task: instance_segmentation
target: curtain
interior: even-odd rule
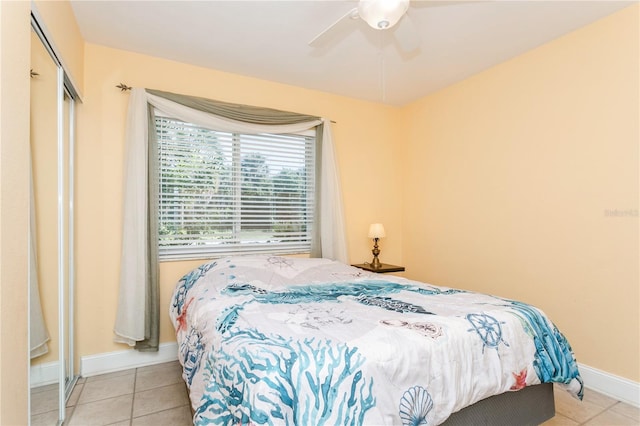
[[[29,311],[30,349],[30,358],[34,358],[48,353],[48,345],[47,343],[50,339],[44,319],[41,303],[38,277],[37,254],[37,238],[35,218],[35,200],[33,184],[33,170],[31,170],[31,181],[30,185],[31,201],[30,216],[29,239],[29,250],[30,254],[29,263],[29,299],[30,307]]]
[[[126,133],[122,244],[119,298],[115,328],[115,341],[129,344],[139,350],[152,351],[158,349],[159,306],[157,240],[157,145],[155,141],[154,109],[175,118],[215,130],[253,134],[266,133],[293,133],[316,128],[319,149],[320,171],[317,183],[319,188],[316,206],[316,231],[312,243],[312,256],[348,262],[342,203],[338,172],[333,146],[330,120],[299,114],[264,108],[232,104],[201,98],[153,90],[134,88],[130,94]]]

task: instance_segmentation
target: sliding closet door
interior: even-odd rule
[[[55,425],[59,419],[60,394],[59,355],[60,344],[59,333],[58,284],[58,163],[58,67],[36,33],[32,30],[31,43],[31,105],[30,114],[32,186],[32,201],[31,210],[32,220],[30,244],[32,252],[30,270],[30,300],[31,382],[31,407],[32,423],[50,424]]]
[[[30,391],[31,424],[62,425],[66,416],[66,402],[70,395],[77,379],[77,370],[74,360],[74,321],[75,303],[73,282],[74,278],[74,219],[73,212],[74,166],[75,92],[69,82],[61,65],[41,29],[34,20],[32,33],[31,108],[31,142],[32,193],[30,238],[32,255],[30,259],[30,340],[31,348]]]
[[[64,361],[60,373],[64,379],[64,395],[67,400],[77,379],[76,373],[78,370],[75,364],[75,351],[74,338],[75,334],[74,317],[75,309],[74,274],[75,270],[74,255],[74,169],[74,151],[75,101],[63,85],[61,110],[62,118],[62,135],[61,147],[59,151],[59,165],[63,166],[59,172],[60,180],[59,185],[60,203],[58,207],[61,215],[61,222],[59,226],[62,255],[58,262],[64,269],[59,281],[60,285],[59,292],[59,316],[62,332],[60,357]]]

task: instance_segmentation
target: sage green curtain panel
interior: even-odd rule
[[[199,97],[177,94],[156,90],[146,89],[147,93],[169,100],[192,109],[205,112],[232,120],[248,123],[270,125],[295,124],[309,122],[321,119],[318,117],[267,108],[237,104],[223,102]]]

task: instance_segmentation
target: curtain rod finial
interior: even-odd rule
[[[132,89],[132,87],[125,85],[127,84],[121,83],[115,87],[120,88],[121,92],[123,92],[128,91]]]

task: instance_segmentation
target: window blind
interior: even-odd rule
[[[167,117],[156,117],[159,163],[159,254],[161,259],[194,259],[229,254],[262,253],[280,254],[310,252],[315,195],[315,132],[294,135],[288,134],[265,134],[253,135],[215,131]]]

